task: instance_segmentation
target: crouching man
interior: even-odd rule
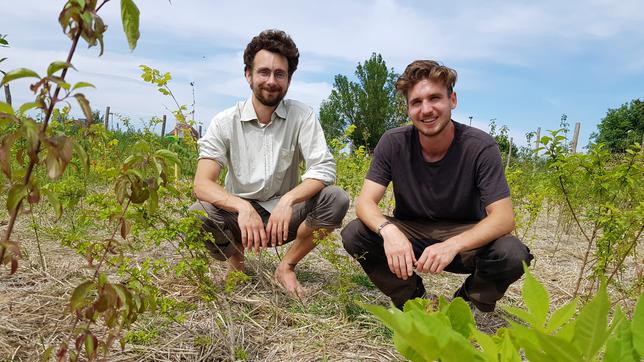
[[[529,249],[510,233],[514,227],[514,217],[509,188],[505,177],[499,149],[494,139],[483,131],[453,121],[450,114],[457,104],[456,94],[453,89],[458,75],[454,70],[429,60],[419,60],[410,64],[396,83],[397,91],[405,96],[408,114],[414,124],[389,130],[382,136],[374,152],[373,158],[356,206],[357,217],[342,230],[342,238],[345,249],[357,259],[373,283],[400,308],[410,299],[424,296],[426,292],[421,277],[414,272],[440,273],[444,271],[469,274],[464,283],[455,293],[486,313],[493,311],[496,303],[504,294],[510,284],[519,279],[523,272],[522,263],[532,259]],[[383,215],[378,205],[391,181],[393,183],[395,206],[393,217]]]
[[[215,243],[207,241],[206,246],[217,260],[227,260],[232,270],[244,271],[244,251],[264,249],[293,241],[275,271],[275,279],[292,295],[300,296],[303,291],[297,280],[294,268],[298,262],[314,248],[313,234],[315,230],[332,230],[340,227],[349,205],[349,199],[345,192],[334,186],[336,168],[334,160],[328,149],[321,127],[311,108],[297,101],[284,99],[298,63],[299,52],[292,39],[283,31],[267,30],[252,39],[244,51],[245,76],[252,92],[250,98],[216,115],[203,138],[199,140],[199,158],[194,183],[194,192],[198,200],[190,209],[205,211],[207,215],[201,228],[214,236]],[[216,183],[223,167],[227,168],[224,187]],[[300,163],[306,167],[300,181]]]

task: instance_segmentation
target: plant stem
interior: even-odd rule
[[[50,103],[44,118],[41,131],[44,135],[55,106],[58,100],[58,96],[62,87],[58,84],[55,91],[50,101]],[[22,202],[22,200],[20,200],[15,208],[11,213],[10,219],[3,238],[4,243],[8,241],[13,231],[15,224]],[[79,26],[76,34],[73,39],[72,45],[68,53],[66,61],[70,63],[75,52],[77,45],[82,33],[81,27]],[[27,171],[23,179],[23,185],[27,186],[32,175],[35,166],[38,162],[38,160],[30,159],[30,162],[28,166]],[[37,142],[36,147],[35,154],[38,155],[41,149],[42,143],[39,138]],[[61,79],[64,80],[68,70],[68,68],[64,68],[61,75]],[[0,260],[3,260],[5,250],[3,247],[0,253]]]

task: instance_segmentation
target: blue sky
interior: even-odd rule
[[[300,65],[294,77],[287,97],[301,100],[316,108],[329,95],[335,74],[352,75],[358,62],[363,62],[374,52],[382,54],[388,66],[399,73],[414,59],[435,59],[457,70],[460,76],[456,87],[459,103],[452,118],[465,123],[473,116],[473,125],[486,130],[490,119],[509,127],[516,143],[525,144],[525,133],[541,127],[543,131],[558,128],[561,115],[565,112],[571,125],[578,121],[582,123],[580,146],[586,145],[590,134],[609,109],[644,95],[644,1],[634,0],[608,1],[393,1],[208,1],[136,1],[141,11],[141,37],[136,51],[129,52],[121,27],[119,1],[112,0],[99,13],[108,25],[105,54],[98,58],[98,49],[81,46],[72,62],[78,70],[70,75],[72,81],[84,80],[93,83],[98,89],[86,91],[93,108],[103,111],[108,104],[113,111],[136,120],[169,113],[173,103],[139,78],[141,63],[173,74],[171,87],[181,103],[192,104],[191,81],[195,84],[196,118],[207,126],[214,114],[247,97],[250,91],[243,77],[242,53],[250,38],[266,28],[281,28],[293,37],[301,52]],[[7,34],[11,48],[0,48],[0,56],[9,58],[0,65],[3,71],[25,66],[44,74],[49,61],[64,60],[70,43],[60,30],[56,19],[64,1],[43,0],[26,2],[0,0],[2,12],[1,34]],[[18,81],[11,85],[14,101],[20,103],[33,99],[27,90],[28,82]]]

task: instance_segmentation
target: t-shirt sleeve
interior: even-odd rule
[[[510,190],[504,172],[503,164],[498,145],[494,144],[484,148],[479,157],[477,168],[477,184],[481,197],[481,204],[485,207],[497,201],[510,196]]]
[[[392,180],[392,175],[391,164],[393,152],[393,146],[390,137],[386,134],[381,137],[374,151],[372,160],[365,179],[368,179],[386,187]]]

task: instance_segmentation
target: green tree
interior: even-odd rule
[[[365,146],[368,150],[373,150],[383,133],[387,130],[403,124],[407,120],[404,99],[396,94],[395,87],[395,82],[398,76],[392,69],[388,69],[385,62],[380,54],[373,53],[363,64],[359,63],[355,72],[357,82],[350,81],[345,75],[336,75],[332,92],[328,99],[323,102],[320,108],[320,121],[328,139],[335,138],[342,135],[348,126],[355,125],[356,129],[350,136],[353,147]]]
[[[609,109],[606,116],[601,121],[598,126],[598,133],[593,133],[591,137],[597,143],[604,143],[611,152],[616,153],[623,153],[628,147],[634,143],[640,143],[644,132],[644,103],[639,99],[633,99],[630,103],[626,103],[616,109]]]

